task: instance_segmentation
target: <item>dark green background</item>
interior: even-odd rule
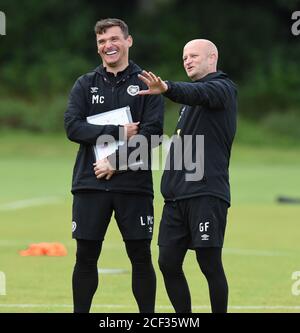
[[[165,0],[104,1],[86,0],[63,1],[59,0],[23,0],[19,1],[1,0],[0,10],[5,12],[7,21],[6,36],[0,36],[0,128],[13,128],[47,132],[63,131],[62,117],[70,89],[78,76],[96,67],[100,62],[96,49],[93,28],[98,19],[109,17],[119,17],[127,22],[134,41],[130,57],[142,67],[155,72],[165,79],[174,80],[187,80],[186,75],[182,67],[182,48],[187,41],[196,38],[206,38],[212,40],[220,48],[219,68],[228,73],[239,86],[239,111],[241,119],[241,128],[250,128],[249,132],[259,128],[266,133],[270,132],[275,137],[284,136],[295,143],[300,137],[299,123],[300,119],[300,64],[299,60],[300,48],[300,36],[294,36],[291,31],[291,27],[294,22],[291,18],[293,11],[300,10],[299,1],[289,0],[256,1],[220,0],[201,1]],[[177,117],[176,105],[167,102],[166,132],[170,134]]]

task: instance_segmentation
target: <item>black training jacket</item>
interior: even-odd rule
[[[98,137],[105,134],[113,136],[117,141],[119,138],[119,126],[111,125],[95,125],[87,123],[86,117],[126,106],[130,106],[132,117],[134,122],[140,121],[139,130],[139,134],[144,135],[149,141],[151,135],[162,135],[163,131],[163,112],[164,106],[162,96],[140,96],[136,94],[137,86],[142,90],[148,88],[136,75],[142,71],[136,64],[130,62],[129,66],[115,77],[111,73],[107,73],[105,68],[101,65],[93,71],[78,78],[71,91],[69,98],[68,107],[64,117],[65,128],[67,135],[70,140],[80,144],[73,172],[72,187],[72,193],[84,190],[95,190],[136,193],[142,193],[153,195],[153,187],[151,170],[140,170],[134,171],[130,170],[125,172],[117,173],[109,180],[97,179],[94,173],[93,166],[95,159],[93,148]]]
[[[203,195],[210,195],[218,197],[226,201],[230,206],[229,163],[232,143],[236,132],[237,102],[237,93],[235,84],[229,79],[225,73],[219,71],[209,74],[201,79],[190,83],[180,82],[167,82],[169,89],[164,95],[173,101],[184,105],[181,109],[180,115],[168,156],[170,160],[170,170],[165,170],[162,178],[161,187],[161,191],[166,201],[171,200],[178,200]],[[190,167],[186,168],[183,162],[183,170],[175,170],[180,168],[174,166],[174,157],[180,146],[175,146],[175,142],[179,134],[182,140],[186,134],[192,136],[192,142],[186,141],[185,154],[189,150],[194,162],[204,160],[204,171],[202,169],[203,179],[195,181],[187,181],[186,176],[193,173]],[[200,135],[204,136],[204,158],[198,154],[203,155],[200,148],[200,141],[196,144],[196,135]],[[178,163],[178,157],[175,162]]]

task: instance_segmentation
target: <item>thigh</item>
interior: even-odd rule
[[[188,217],[191,236],[191,241],[190,248],[194,249],[201,247],[223,247],[227,216],[228,204],[223,200],[219,198],[211,196],[199,196],[188,200]]]
[[[168,247],[176,247],[187,248],[190,241],[190,235],[188,227],[187,219],[182,213],[181,207],[181,202],[170,202],[166,201],[164,206],[159,230],[158,243],[159,246]]]
[[[112,201],[110,193],[107,193],[99,191],[87,191],[75,193],[73,197],[72,221],[72,237],[76,239],[97,240],[103,240],[112,214]]]
[[[100,255],[102,248],[102,241],[96,240],[77,239],[76,242],[77,246],[76,255],[77,260],[80,264],[84,264],[88,266],[94,265],[97,261]]]
[[[124,241],[131,240],[152,239],[154,224],[153,204],[153,200],[152,196],[137,194],[131,194],[115,193],[114,198],[113,205],[115,213],[115,218]]]
[[[170,271],[173,267],[173,269],[177,269],[182,267],[186,253],[187,253],[188,248],[175,246],[159,246],[159,264],[161,268],[168,268]]]

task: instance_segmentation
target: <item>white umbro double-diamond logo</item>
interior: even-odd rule
[[[204,234],[202,235],[201,236],[201,240],[205,241],[209,240],[209,235],[208,234]]]

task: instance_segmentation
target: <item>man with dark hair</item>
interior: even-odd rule
[[[161,135],[163,130],[163,98],[159,96],[139,96],[138,91],[147,87],[137,78],[142,69],[129,60],[129,49],[134,41],[129,34],[127,24],[121,20],[108,18],[96,23],[95,29],[98,53],[103,63],[93,71],[82,76],[77,80],[71,91],[67,110],[65,114],[65,128],[69,139],[80,144],[74,169],[72,186],[73,200],[73,220],[72,225],[73,237],[77,242],[76,262],[73,274],[73,290],[74,312],[89,312],[93,297],[98,287],[98,275],[97,264],[105,234],[113,212],[124,241],[127,253],[132,265],[132,290],[140,312],[154,312],[156,285],[156,278],[152,263],[150,246],[153,230],[153,187],[151,170],[133,170],[127,165],[126,171],[119,172],[118,156],[120,148],[112,155],[95,162],[93,147],[100,136],[107,135],[116,140],[125,141],[132,140],[137,133],[150,141],[151,135]],[[95,125],[87,122],[87,117],[127,106],[130,107],[133,122],[122,126],[110,125]]]
[[[107,29],[113,27],[119,27],[121,30],[125,39],[127,39],[129,35],[128,27],[126,23],[123,21],[119,19],[111,18],[107,18],[109,19],[104,19],[97,22],[94,29],[96,35],[100,35],[106,32]]]
[[[221,256],[226,224],[227,212],[230,202],[229,175],[228,171],[231,148],[236,129],[236,119],[237,109],[235,84],[222,72],[217,70],[218,51],[215,45],[210,41],[202,39],[197,39],[189,42],[185,45],[183,52],[183,64],[188,76],[193,82],[177,82],[163,81],[153,73],[144,71],[139,77],[148,86],[148,90],[140,91],[139,95],[149,95],[162,94],[175,102],[183,104],[168,158],[170,165],[169,170],[165,169],[162,179],[161,188],[165,201],[159,233],[159,265],[163,275],[167,292],[176,312],[191,312],[191,299],[188,286],[182,267],[186,253],[189,248],[195,250],[198,263],[208,282],[212,312],[226,312],[228,300],[228,287]],[[176,158],[176,151],[175,142],[178,137],[182,138],[184,146],[183,158],[185,162],[182,169],[175,168],[174,164],[179,164]],[[195,161],[200,161],[200,171],[193,179],[190,167]],[[196,143],[201,141],[199,137],[203,137],[204,145]],[[190,156],[190,160],[186,160],[186,156]]]

